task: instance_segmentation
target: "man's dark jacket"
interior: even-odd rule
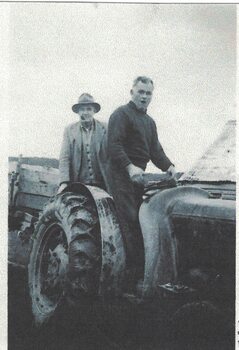
[[[159,168],[166,171],[172,164],[165,154],[158,140],[157,130],[154,120],[144,112],[139,111],[133,102],[129,102],[128,104],[120,107],[111,115],[108,126],[108,143],[109,165],[109,183],[116,207],[117,215],[125,243],[126,253],[126,263],[129,268],[137,266],[141,268],[142,274],[143,252],[143,244],[138,219],[138,211],[142,201],[142,196],[136,188],[131,180],[125,166],[131,163],[145,170],[148,161],[151,160]]]
[[[156,124],[152,118],[146,113],[137,109],[134,103],[131,100],[128,104],[120,107],[114,111],[110,118],[108,128],[108,150],[111,162],[118,168],[124,168],[131,163],[145,170],[148,161],[150,160],[159,168],[165,172],[172,164],[166,155],[158,139]]]

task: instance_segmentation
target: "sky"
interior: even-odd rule
[[[153,99],[148,109],[148,114],[152,116],[156,122],[160,141],[166,153],[179,171],[187,171],[214,140],[227,120],[235,119],[236,81],[236,5],[196,4],[135,4],[71,3],[11,3],[9,17],[9,66],[8,103],[6,113],[9,123],[9,156],[27,156],[52,157],[58,158],[64,129],[70,123],[78,121],[78,116],[70,109],[83,92],[91,93],[102,108],[96,116],[98,120],[108,121],[110,114],[120,105],[127,103],[130,99],[130,90],[133,79],[140,75],[152,77],[155,86]],[[150,165],[147,171],[156,171]]]

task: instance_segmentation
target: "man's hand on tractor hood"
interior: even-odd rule
[[[138,184],[142,185],[144,184],[144,180],[142,176],[144,173],[144,172],[141,168],[136,166],[131,163],[127,166],[126,167],[127,170],[129,174],[131,181]]]
[[[174,165],[172,165],[168,168],[167,173],[175,179],[176,179],[176,169]]]
[[[141,168],[136,166],[131,163],[132,164],[130,164],[127,166],[126,167],[127,170],[131,179],[133,179],[131,178],[135,175],[142,175],[144,172]]]

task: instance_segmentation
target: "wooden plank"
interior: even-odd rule
[[[16,205],[17,206],[29,208],[33,209],[42,210],[42,209],[44,205],[49,199],[49,197],[46,197],[38,195],[29,194],[21,193],[21,192],[17,194]]]
[[[20,170],[19,183],[19,191],[22,192],[38,195],[48,196],[49,197],[55,195],[57,190],[59,178],[59,173],[58,169],[44,167],[40,166],[22,165]]]
[[[20,180],[27,181],[47,183],[57,184],[59,180],[59,171],[58,169],[45,167],[40,166],[22,165],[20,169]]]
[[[59,160],[55,158],[37,157],[26,157],[22,156],[21,158],[21,162],[22,164],[37,165],[46,166],[56,168],[60,167],[59,166]],[[17,162],[19,158],[20,157],[9,157],[9,163],[14,161]]]
[[[54,184],[45,184],[40,182],[26,181],[22,181],[21,184],[20,188],[21,192],[32,194],[45,196],[50,197],[55,195],[57,191],[58,185]]]

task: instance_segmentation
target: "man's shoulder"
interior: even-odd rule
[[[146,114],[147,117],[149,121],[153,124],[155,124],[155,121],[153,117],[152,117],[148,114]]]
[[[94,118],[97,125],[101,127],[106,130],[107,130],[107,123],[102,121],[97,120],[99,119]]]
[[[155,122],[154,118],[149,115],[148,114],[147,112],[147,116],[151,122],[155,124]]]
[[[74,122],[67,125],[65,129],[68,131],[74,130],[78,128],[79,128],[80,122],[78,121],[79,122]]]
[[[123,113],[127,111],[129,107],[128,108],[128,104],[123,104],[125,105],[122,105],[115,109],[113,113],[111,114]]]
[[[111,119],[114,118],[126,116],[129,114],[130,110],[128,104],[125,104],[120,106],[114,110],[110,117]]]

